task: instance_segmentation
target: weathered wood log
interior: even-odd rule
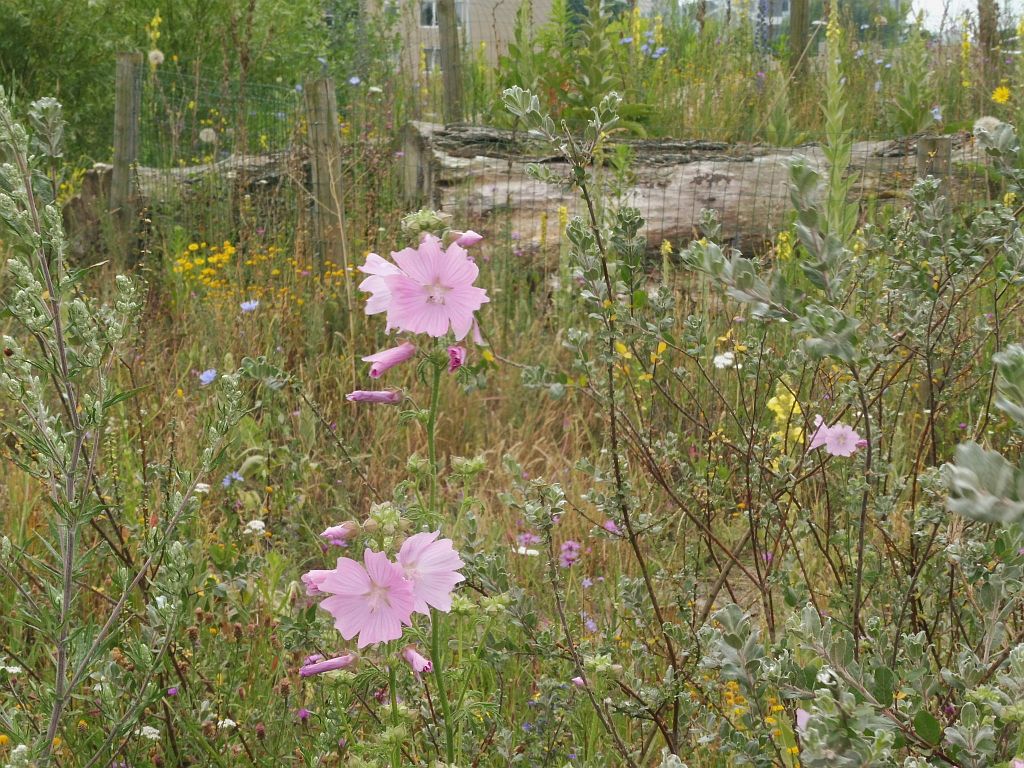
[[[167,169],[142,167],[136,167],[137,193],[143,200],[151,204],[166,201],[176,195],[187,194],[189,187],[198,186],[213,180],[230,184],[240,182],[247,186],[262,187],[275,186],[292,177],[296,168],[296,160],[301,167],[306,161],[304,157],[298,157],[296,151],[283,150],[275,152],[257,155],[231,155],[211,163]]]
[[[790,204],[788,163],[797,156],[822,173],[828,169],[822,148],[816,145],[788,148],[703,141],[655,140],[625,140],[632,158],[623,203],[637,207],[646,221],[645,233],[652,249],[665,240],[677,243],[697,236],[702,209],[716,209],[722,223],[723,236],[747,252],[773,236],[783,226]],[[564,206],[572,214],[580,212],[577,192],[540,183],[526,174],[529,163],[542,163],[559,176],[567,176],[567,165],[544,143],[522,132],[458,125],[446,127],[431,123],[411,122],[403,133],[403,175],[408,204],[429,204],[463,219],[459,226],[499,219],[525,240],[541,241],[541,227],[545,225],[544,242],[557,242],[558,209]],[[917,177],[916,138],[855,142],[852,153],[853,195],[866,205],[881,201],[902,204]],[[977,171],[985,162],[983,152],[964,135],[954,136],[948,192],[955,201],[976,200],[989,194],[984,176]],[[603,175],[610,177],[613,169],[606,168]]]

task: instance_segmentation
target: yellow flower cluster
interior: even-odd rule
[[[294,257],[288,257],[279,246],[268,246],[243,253],[228,240],[220,244],[209,245],[205,242],[191,243],[175,261],[171,271],[180,276],[185,286],[202,300],[230,303],[245,300],[276,297],[287,303],[302,307],[315,291],[320,297],[345,295],[345,283],[355,277],[355,264],[339,265],[329,260],[325,262],[322,273],[318,275],[314,265]]]
[[[184,253],[176,259],[173,269],[174,273],[182,275],[184,282],[191,288],[202,287],[210,291],[227,288],[228,284],[226,277],[225,268],[233,264],[237,249],[227,240],[221,245],[208,245],[204,242],[200,243],[190,243]]]
[[[775,253],[776,259],[780,262],[786,262],[792,258],[794,250],[794,244],[792,234],[788,231],[781,231],[777,236],[775,246]]]
[[[788,385],[781,381],[776,386],[775,395],[767,401],[766,407],[773,413],[776,430],[771,434],[786,446],[804,443],[804,432],[800,418],[802,411],[794,393]]]

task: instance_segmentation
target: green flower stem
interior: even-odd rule
[[[440,615],[438,611],[431,610],[431,661],[444,722],[446,763],[453,764],[455,760],[455,744],[450,706],[445,684],[441,650],[440,625]],[[441,513],[438,504],[439,469],[436,448],[436,430],[441,380],[444,364],[434,363],[430,407],[427,424],[428,451],[431,473],[430,510],[440,519]]]
[[[434,362],[431,395],[431,401],[427,425],[428,450],[431,474],[430,508],[432,513],[437,514],[440,518],[440,511],[438,507],[438,481],[439,469],[436,452],[436,428],[440,391],[440,385],[443,366]]]
[[[389,688],[391,708],[391,717],[392,727],[397,728],[399,725],[400,719],[397,700],[397,684],[395,664],[391,662],[388,667],[389,673]],[[391,762],[392,768],[401,768],[401,745],[397,743],[392,748]]]
[[[445,685],[442,661],[440,634],[440,612],[431,609],[431,658],[438,696],[444,721],[446,758],[448,764],[455,764],[455,748],[453,732],[453,726],[448,697]]]

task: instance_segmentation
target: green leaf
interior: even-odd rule
[[[884,707],[888,707],[892,704],[896,679],[894,673],[888,667],[880,667],[875,670],[874,677],[874,683],[872,692],[878,702]]]
[[[913,724],[915,731],[919,737],[929,744],[936,745],[940,742],[942,735],[942,727],[936,718],[925,710],[921,710],[913,719]]]

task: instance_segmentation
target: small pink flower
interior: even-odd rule
[[[364,402],[393,405],[401,404],[403,397],[401,390],[379,390],[375,391],[357,390],[346,395],[346,400],[353,402]]]
[[[383,276],[384,283],[390,294],[387,310],[387,323],[389,327],[399,328],[412,333],[425,333],[436,338],[446,335],[450,329],[459,341],[472,330],[475,312],[489,300],[485,291],[472,285],[480,272],[477,265],[467,257],[465,249],[454,243],[444,250],[436,237],[427,235],[417,249],[407,248],[392,255],[402,273]]]
[[[399,345],[362,358],[363,361],[372,363],[369,374],[372,378],[378,378],[389,369],[406,361],[415,355],[416,348],[411,342],[405,342]]]
[[[581,547],[580,543],[574,540],[567,540],[561,544],[560,548],[559,563],[562,568],[569,568],[580,558]]]
[[[346,654],[338,657],[325,660],[320,660],[306,663],[300,668],[299,673],[301,677],[306,677],[331,671],[347,668],[356,662],[358,658],[355,654]]]
[[[581,676],[577,676],[570,679],[574,686],[579,687],[585,687],[585,682]]]
[[[320,534],[329,544],[337,546],[347,546],[348,542],[359,532],[359,525],[353,521],[347,521],[338,525],[329,527]]]
[[[825,439],[825,449],[831,456],[849,457],[856,451],[861,438],[853,428],[844,424],[836,424],[830,428]]]
[[[312,596],[323,594],[320,588],[320,584],[327,575],[332,572],[328,570],[312,570],[302,575],[301,579],[306,588],[307,595]]]
[[[1010,768],[1024,768],[1024,759],[1014,759],[1010,764]]]
[[[466,348],[459,346],[449,346],[447,350],[449,358],[448,372],[453,373],[464,365],[467,353]]]
[[[412,611],[416,604],[412,583],[406,579],[400,567],[390,561],[384,552],[375,552],[367,548],[364,552],[364,560],[362,564],[348,558],[339,558],[336,568],[319,581],[318,589],[331,595],[319,604],[334,617],[336,627],[344,639],[349,640],[358,635],[357,647],[398,639],[402,634],[402,626],[410,624]]]
[[[454,242],[458,245],[464,248],[468,248],[479,243],[483,240],[483,236],[473,230],[469,230],[459,234],[457,238]]]
[[[814,420],[816,428],[807,447],[810,451],[823,446],[828,454],[834,456],[849,457],[859,448],[866,447],[867,443],[852,427],[841,423],[828,427],[820,415],[816,415]]]
[[[406,539],[401,546],[397,559],[406,578],[412,583],[415,599],[415,612],[429,614],[430,606],[445,613],[451,610],[452,589],[465,578],[457,570],[464,565],[450,539],[438,539],[440,531],[418,533]]]
[[[422,673],[429,673],[433,671],[432,662],[428,659],[421,655],[413,645],[408,645],[402,650],[401,655],[410,666],[418,679]]]
[[[621,531],[613,519],[608,519],[602,524],[602,528],[606,531],[612,534],[620,535]]]

